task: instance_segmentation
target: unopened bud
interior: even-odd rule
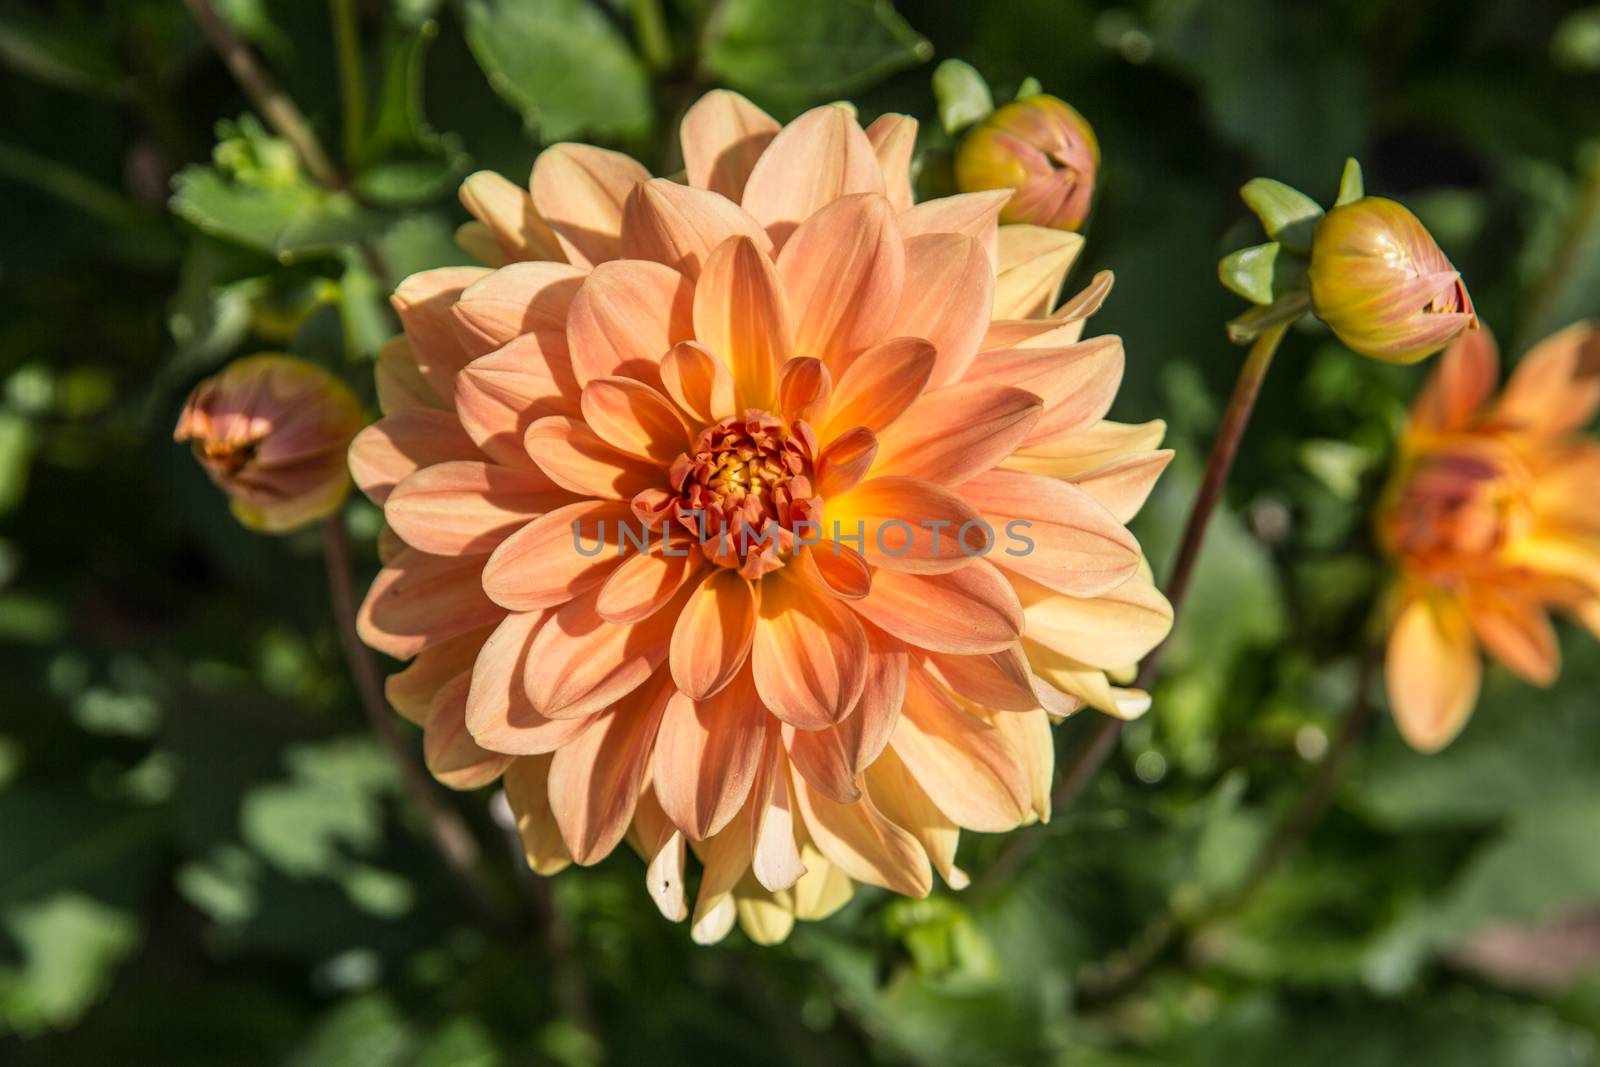
[[[1098,143],[1090,125],[1074,108],[1054,96],[1039,94],[1019,99],[996,110],[970,131],[962,144],[955,162],[956,183],[963,192],[1008,188],[1017,190],[1001,211],[1000,220],[1005,223],[1025,223],[1075,232],[1082,226],[1090,210],[1100,158]]]

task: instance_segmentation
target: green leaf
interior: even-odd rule
[[[623,140],[644,138],[655,122],[646,69],[613,24],[598,7],[583,0],[472,0],[466,7],[466,40],[495,90],[522,113],[525,122],[549,143],[588,133]]]
[[[4,927],[22,950],[22,965],[0,967],[0,1035],[8,1029],[25,1033],[47,1027],[58,1028],[72,1025],[105,992],[115,968],[138,946],[140,928],[134,916],[77,892],[63,892],[39,902],[12,908],[5,914]]]
[[[1224,257],[1218,264],[1218,276],[1223,285],[1231,291],[1258,305],[1270,305],[1274,298],[1273,274],[1282,247],[1276,241],[1241,249]]]
[[[1341,206],[1359,200],[1365,195],[1362,168],[1354,157],[1347,159],[1341,176],[1338,194],[1335,204]]]
[[[1226,323],[1229,339],[1237,344],[1247,344],[1272,327],[1293,323],[1309,311],[1310,307],[1309,293],[1301,289],[1286,294],[1269,305],[1254,307]]]
[[[1042,94],[1043,90],[1041,82],[1036,78],[1030,75],[1022,81],[1012,99],[1019,100],[1030,96]]]
[[[933,55],[932,45],[912,28],[887,0],[811,0],[795,4],[774,3],[769,0],[729,0],[719,5],[706,26],[703,62],[710,73],[753,96],[796,106],[850,94],[870,86],[893,72],[927,61]]]
[[[1323,209],[1311,198],[1284,183],[1265,178],[1256,178],[1245,184],[1240,191],[1240,196],[1260,220],[1269,237],[1294,251],[1309,252],[1312,230]]]
[[[946,133],[954,135],[961,130],[982,120],[994,110],[994,103],[990,88],[981,74],[969,64],[958,59],[948,59],[939,64],[934,71],[932,83],[942,125]]]

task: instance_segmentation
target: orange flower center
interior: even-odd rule
[[[813,494],[813,470],[817,442],[808,424],[798,421],[788,425],[770,412],[754,409],[724,419],[700,432],[689,453],[681,454],[670,467],[670,480],[677,495],[673,511],[682,525],[692,532],[707,557],[720,565],[735,568],[752,578],[779,568],[794,549],[797,537],[807,536],[807,525],[821,522],[821,499]]]
[[[1460,574],[1492,565],[1494,555],[1527,526],[1532,513],[1527,475],[1511,450],[1485,441],[1477,447],[1447,448],[1417,456],[1406,471],[1387,515],[1383,533],[1392,553],[1408,566],[1441,575]]]

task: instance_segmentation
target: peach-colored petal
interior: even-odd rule
[[[1026,390],[984,382],[972,382],[924,393],[897,422],[880,433],[877,472],[931,481],[954,486],[997,465],[1023,443],[1039,419],[1044,406],[1038,396]]]
[[[857,426],[834,438],[818,455],[814,467],[816,491],[826,499],[840,497],[860,483],[875,463],[878,451],[877,436],[864,426]]]
[[[901,233],[907,239],[925,234],[948,233],[964,235],[977,240],[984,249],[992,267],[998,267],[998,221],[1001,210],[1012,194],[1007,190],[986,190],[949,196],[923,202],[902,213],[898,220]]]
[[[826,442],[855,427],[864,427],[876,433],[889,426],[921,396],[932,375],[937,354],[931,344],[919,337],[900,337],[881,342],[864,352],[845,369],[836,382],[826,421],[819,432],[819,439]]]
[[[1037,707],[1039,703],[1034,691],[1028,663],[1019,646],[1015,644],[1001,651],[982,655],[953,655],[933,652],[923,657],[925,668],[959,696],[980,705],[1010,711],[1024,711]]]
[[[870,652],[866,682],[855,708],[843,721],[834,726],[814,731],[796,730],[786,724],[782,731],[783,742],[795,768],[825,795],[841,803],[852,803],[859,795],[858,775],[881,756],[893,732],[905,697],[909,660],[904,643],[870,626],[866,629]]]
[[[980,351],[1010,348],[1055,348],[1077,343],[1081,338],[1088,318],[1101,308],[1112,287],[1114,279],[1111,271],[1100,271],[1095,274],[1088,285],[1046,318],[1026,319],[998,319],[992,322],[980,346]]]
[[[808,833],[822,854],[852,878],[912,897],[925,897],[932,887],[932,872],[927,853],[914,836],[885,817],[865,794],[853,804],[841,805],[818,793],[797,775],[790,780]]]
[[[493,233],[483,223],[473,219],[459,225],[453,234],[454,244],[472,258],[491,267],[503,266],[512,261],[505,254]]]
[[[789,359],[795,337],[789,308],[770,259],[753,240],[738,235],[717,246],[706,263],[694,295],[693,316],[695,338],[723,360],[731,372],[739,407],[770,408],[774,399],[778,369]]]
[[[860,554],[875,567],[915,573],[937,573],[965,567],[981,554],[985,537],[977,510],[956,492],[930,482],[904,476],[873,477],[828,503],[828,534],[840,542],[855,542]]]
[[[933,802],[892,747],[864,773],[864,786],[874,803],[888,820],[910,832],[924,848],[933,867],[951,888],[960,890],[970,884],[970,878],[954,864],[961,831]]]
[[[494,751],[520,755],[546,754],[555,751],[583,731],[587,718],[551,719],[536,713],[527,697],[524,684],[528,655],[534,635],[550,616],[546,611],[508,614],[485,642],[474,664],[465,709],[465,726],[479,744]]]
[[[452,307],[467,287],[489,275],[489,270],[473,267],[444,267],[413,274],[402,281],[390,299],[411,344],[420,373],[440,397],[452,397],[454,375],[473,357],[458,338]]]
[[[940,685],[919,669],[910,673],[905,702],[890,745],[938,808],[961,828],[1000,833],[1021,824],[1032,806],[1027,777],[1006,736],[963,709]]]
[[[549,774],[549,793],[552,812],[573,859],[581,865],[592,865],[611,853],[626,831],[645,781],[659,725],[672,689],[663,676],[651,685],[643,686],[591,721],[577,737],[554,754]]]
[[[996,319],[1034,318],[1045,315],[1051,311],[1065,275],[1083,246],[1083,238],[1079,234],[1029,225],[1018,224],[999,227],[999,258],[992,315]]]
[[[1169,449],[1131,453],[1087,473],[1071,479],[1074,484],[1096,500],[1121,523],[1127,523],[1139,512],[1161,474],[1176,454]]]
[[[456,377],[455,408],[462,427],[484,452],[503,465],[525,468],[534,466],[523,444],[528,426],[537,419],[550,415],[571,416],[579,415],[579,389],[567,358],[565,337],[554,338],[547,334],[526,334],[511,341],[507,345],[468,364]]]
[[[854,803],[860,796],[858,777],[863,768],[857,765],[856,753],[841,729],[851,719],[847,719],[838,726],[814,730],[799,730],[785,723],[781,730],[781,737],[788,758],[795,771],[823,795],[841,804]]]
[[[808,921],[820,921],[835,913],[847,903],[853,895],[854,885],[842,869],[828,860],[804,832],[803,820],[796,818],[797,837],[800,842],[800,857],[807,871],[792,888],[793,905],[796,918]]]
[[[1537,470],[1532,491],[1532,505],[1541,525],[1600,537],[1600,494],[1593,490],[1600,485],[1600,442],[1585,440],[1558,450]]]
[[[1460,732],[1475,705],[1481,680],[1481,664],[1468,620],[1459,606],[1441,596],[1425,595],[1412,597],[1401,610],[1390,633],[1386,661],[1386,679],[1391,710],[1402,736],[1412,747],[1427,753],[1443,748]]]
[[[580,386],[598,377],[619,376],[634,378],[654,386],[659,384],[659,363],[670,347],[694,335],[694,286],[687,278],[668,267],[648,261],[625,260],[601,265],[588,276],[572,303],[567,322],[568,346],[574,375]]]
[[[777,891],[791,888],[806,873],[796,837],[797,816],[778,732],[769,728],[766,733],[766,747],[761,770],[751,791],[752,819],[751,863],[753,876],[768,890]]]
[[[437,395],[417,367],[415,354],[409,340],[403,333],[389,339],[380,346],[374,374],[380,409],[386,416],[417,408],[448,409],[448,404]]]
[[[778,258],[778,272],[795,327],[794,351],[822,359],[837,376],[858,354],[888,337],[905,282],[905,249],[888,202],[878,195],[854,195],[830,203],[801,225]]]
[[[1001,466],[1010,469],[1025,470],[1053,477],[1073,478],[1090,473],[1130,453],[1148,451],[1158,447],[1165,435],[1166,423],[1160,419],[1140,424],[1124,424],[1105,420],[1080,432],[1059,437],[1049,442],[1028,446],[1002,461]]]
[[[855,706],[864,688],[868,671],[869,646],[862,625],[841,602],[819,594],[781,575],[764,582],[751,655],[754,681],[764,703],[778,718],[802,730],[820,729],[841,721]]]
[[[649,553],[631,551],[609,575],[601,588],[595,607],[601,618],[614,623],[638,622],[660,610],[700,573],[703,556],[684,547],[669,553],[657,544]]]
[[[1493,392],[1499,375],[1499,358],[1498,347],[1491,332],[1486,329],[1463,330],[1439,358],[1437,368],[1425,384],[1413,406],[1411,424],[1415,429],[1432,432],[1450,431],[1464,428]]]
[[[357,628],[362,640],[370,647],[398,659],[407,659],[440,642],[498,621],[504,611],[483,593],[480,582],[483,557],[437,557],[406,549],[377,575],[358,613]]]
[[[749,238],[763,254],[771,253],[771,242],[762,226],[735,203],[716,193],[662,179],[653,179],[634,188],[625,205],[622,221],[622,250],[625,258],[651,260],[665,265],[693,280],[699,277],[708,255],[723,241],[738,234]]]
[[[422,551],[439,555],[473,554],[491,551],[513,530],[539,515],[571,500],[540,472],[516,470],[478,461],[458,460],[423,468],[404,479],[387,498],[384,508],[385,520],[407,544]]]
[[[1509,589],[1499,589],[1480,584],[1467,586],[1462,601],[1473,631],[1487,652],[1524,680],[1539,686],[1551,686],[1559,673],[1561,658],[1559,642],[1547,614],[1532,598]]]
[[[1042,708],[1020,711],[999,712],[979,708],[974,712],[1003,736],[1009,749],[1015,756],[1027,784],[1031,809],[1030,816],[1047,823],[1051,817],[1054,771],[1054,741],[1049,714]]]
[[[691,939],[697,944],[708,945],[720,941],[731,929],[737,914],[733,891],[748,871],[750,863],[750,835],[747,812],[741,809],[732,823],[722,833],[693,846],[702,863],[702,876],[690,924]]]
[[[744,208],[766,227],[776,246],[783,246],[795,230],[823,208],[852,193],[884,194],[884,177],[872,145],[850,111],[834,105],[824,105],[808,111],[780,131],[752,168],[741,201]]]
[[[424,738],[424,757],[427,768],[436,780],[449,788],[460,790],[475,789],[494,782],[515,757],[489,751],[479,746],[467,730],[464,719],[470,673],[464,671],[444,686],[437,695],[429,715]]]
[[[1009,647],[1021,636],[1024,624],[1023,610],[1012,587],[998,569],[984,560],[976,559],[960,569],[946,574],[921,575],[880,569],[874,576],[872,590],[864,599],[849,602],[850,607],[874,625],[916,648],[962,655],[993,653]]]
[[[784,420],[792,421],[797,419],[812,423],[819,422],[828,409],[832,393],[832,377],[825,364],[812,357],[796,357],[782,364],[778,375],[777,412]]]
[[[621,561],[621,527],[635,521],[628,505],[617,501],[583,500],[565,504],[528,522],[501,542],[483,567],[482,586],[489,597],[510,611],[528,611],[560,605],[599,585]]]
[[[991,350],[980,354],[968,374],[968,380],[999,383],[1029,391],[1043,400],[1044,412],[1031,431],[1023,447],[1078,433],[1099,422],[1110,408],[1122,380],[1124,357],[1121,339],[1109,335],[1059,348],[1026,348]]]
[[[623,204],[635,186],[651,178],[646,168],[621,153],[584,145],[562,143],[545,149],[534,164],[530,184],[535,208],[555,234],[568,261],[584,268],[615,259],[622,253],[620,236]]]
[[[656,794],[665,812],[690,841],[701,841],[723,829],[745,804],[765,756],[769,717],[758,699],[748,670],[711,697],[699,701],[680,691],[669,699],[658,738],[653,775]]]
[[[544,345],[560,344],[564,336],[566,320],[572,301],[588,272],[564,263],[530,262],[512,264],[488,274],[466,288],[452,307],[458,340],[473,358],[485,355],[526,334],[538,334]]]
[[[911,210],[914,198],[910,177],[911,163],[918,133],[918,120],[908,115],[887,112],[875,120],[864,131],[872,146],[882,172],[886,196],[897,214]]]
[[[714,191],[736,202],[741,199],[752,168],[782,127],[775,120],[740,94],[724,89],[717,89],[705,94],[686,112],[680,126],[680,142],[690,185]]]
[[[471,668],[491,629],[486,627],[471,631],[435,645],[418,655],[405,669],[390,675],[385,679],[384,692],[389,704],[407,720],[419,726],[426,724],[434,699],[445,683]]]
[[[1142,562],[1139,545],[1120,522],[1086,493],[1067,482],[1022,472],[993,470],[963,482],[959,490],[996,532],[998,542],[989,558],[1000,567],[1028,577],[1057,592],[1080,597],[1094,597],[1112,590],[1134,575]]]
[[[686,844],[683,836],[661,810],[652,785],[647,785],[639,799],[629,837],[647,863],[646,888],[661,914],[670,921],[680,922],[687,918]]]
[[[892,334],[922,337],[934,345],[938,357],[929,387],[935,389],[961,380],[977,352],[988,327],[995,283],[992,265],[977,240],[963,235],[934,233],[905,239],[905,281],[900,303],[888,332]]]
[[[526,450],[541,470],[558,486],[582,496],[619,500],[630,499],[643,490],[657,486],[664,481],[664,473],[657,464],[629,455],[612,447],[584,422],[565,417],[549,416],[529,424],[524,440]]]
[[[852,548],[829,539],[822,539],[795,558],[795,565],[804,579],[826,595],[845,600],[860,599],[871,590],[872,570],[863,557]]]
[[[639,622],[618,624],[602,620],[596,612],[597,589],[563,605],[535,636],[529,652],[524,684],[535,710],[549,718],[581,718],[612,705],[645,683],[667,659],[673,625],[688,591],[682,592],[664,608]]]
[[[571,857],[561,836],[550,805],[548,785],[550,768],[553,758],[549,755],[516,758],[503,774],[503,786],[528,865],[537,875],[548,876],[558,873],[571,864]]]
[[[692,700],[705,700],[731,682],[748,659],[755,632],[758,607],[757,589],[736,570],[718,567],[690,593],[673,631],[669,662],[675,685]]]
[[[697,342],[687,341],[674,346],[661,361],[660,374],[664,389],[684,413],[702,424],[711,424],[734,414],[737,409],[735,385],[732,374],[719,358]]]
[[[1112,590],[1092,598],[1065,596],[1020,576],[1012,578],[1026,615],[1026,633],[1029,640],[1080,662],[1102,670],[1115,670],[1138,660],[1163,640],[1171,629],[1173,614],[1171,606],[1148,578],[1139,574]]]
[[[529,260],[560,260],[565,256],[556,237],[535,209],[530,192],[492,171],[478,171],[468,176],[460,186],[459,197],[463,205],[489,231],[504,261]]]
[[[381,506],[399,483],[420,469],[454,460],[481,459],[481,454],[454,417],[445,411],[429,408],[414,408],[386,417],[363,430],[352,440],[348,462],[355,484],[376,504]]]
[[[1538,343],[1517,363],[1493,411],[1493,421],[1498,425],[1523,428],[1538,434],[1552,435],[1584,427],[1600,407],[1600,330],[1591,321],[1573,324]]]
[[[596,435],[613,447],[630,455],[666,466],[687,450],[690,443],[689,430],[669,400],[650,386],[629,378],[608,377],[592,379],[582,390],[582,411],[585,422]]]

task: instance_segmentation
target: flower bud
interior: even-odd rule
[[[954,162],[957,185],[964,192],[1009,188],[1017,190],[1001,211],[1001,223],[1026,223],[1075,232],[1083,225],[1091,205],[1100,155],[1097,140],[1088,122],[1071,106],[1052,96],[1041,94],[1021,98],[996,110],[969,132]]]
[[[333,513],[342,502],[350,484],[345,456],[349,443],[365,422],[358,400],[342,382],[318,366],[290,356],[266,354],[239,359],[193,389],[173,433],[177,442],[191,441],[194,454],[213,482],[229,497],[234,516],[246,526],[267,533],[287,532]]]
[[[1414,363],[1444,347],[1464,329],[1477,327],[1473,305],[1459,275],[1419,220],[1400,203],[1370,195],[1333,208],[1317,222],[1312,243],[1309,280],[1312,309],[1348,347],[1363,355],[1393,363]]]

